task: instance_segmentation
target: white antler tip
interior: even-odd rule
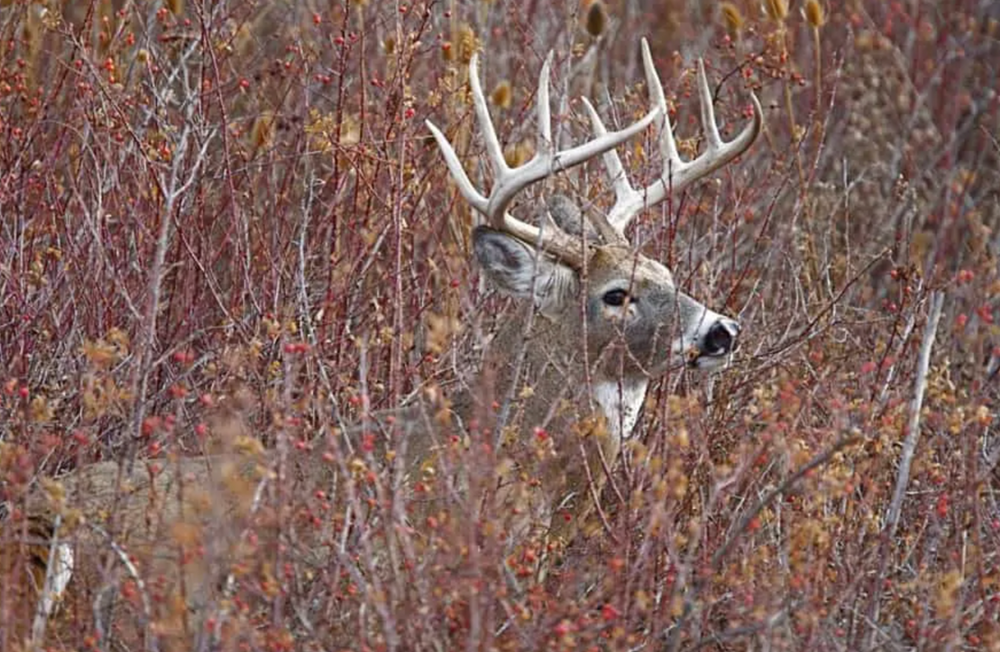
[[[551,68],[554,57],[553,51],[549,51],[544,60],[539,75],[539,94],[543,93],[548,94],[550,84]]]
[[[762,107],[758,98],[755,93],[751,91],[750,95],[754,110],[754,120],[757,124],[757,128],[759,129],[763,122],[763,112]]]
[[[447,139],[442,132],[431,120],[428,119],[424,121],[426,126],[432,134],[442,151],[447,153],[447,149],[451,147]]]
[[[706,97],[711,97],[711,91],[705,67],[704,61],[702,58],[698,58],[697,63],[697,82],[702,95]]]
[[[587,112],[595,131],[600,135],[604,132],[604,126],[597,111],[591,102],[585,97],[581,97],[581,99]]]

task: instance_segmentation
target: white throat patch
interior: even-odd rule
[[[648,386],[648,381],[633,382],[613,380],[593,383],[594,400],[602,407],[611,435],[619,442],[629,439],[631,435],[644,401]]]

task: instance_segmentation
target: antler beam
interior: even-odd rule
[[[484,196],[471,182],[450,142],[430,120],[425,123],[434,136],[444,156],[449,169],[464,199],[486,217],[492,226],[531,244],[537,244],[569,262],[582,260],[578,241],[555,229],[548,229],[544,234],[540,228],[516,219],[506,212],[515,195],[529,185],[545,178],[558,171],[568,169],[607,152],[612,152],[615,147],[642,131],[664,111],[663,107],[657,104],[644,118],[620,131],[608,132],[603,126],[597,137],[586,143],[566,150],[556,151],[552,142],[549,91],[550,69],[552,58],[551,52],[545,61],[540,74],[537,98],[537,123],[538,135],[535,154],[531,160],[513,169],[507,165],[489,113],[487,103],[478,75],[478,55],[474,54],[470,61],[469,77],[477,120],[482,131],[486,152],[494,174],[494,185],[488,196]]]
[[[668,113],[662,85],[654,66],[647,41],[644,37],[641,42],[642,55],[651,104],[658,110],[655,128],[658,132],[660,152],[663,160],[663,169],[659,178],[648,187],[638,190],[630,184],[619,157],[613,149],[602,155],[606,170],[612,181],[617,200],[607,217],[610,226],[618,233],[624,235],[624,231],[638,213],[663,201],[672,193],[679,193],[695,181],[710,174],[746,151],[759,135],[763,121],[763,113],[758,99],[751,93],[754,112],[753,119],[736,138],[729,142],[722,141],[714,115],[711,93],[702,60],[698,61],[698,83],[701,111],[701,119],[707,142],[707,149],[692,161],[685,162],[679,156]],[[608,132],[597,112],[589,102],[585,102],[595,133],[600,137]]]

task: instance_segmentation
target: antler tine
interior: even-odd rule
[[[722,149],[723,145],[715,118],[711,91],[708,84],[703,59],[698,58],[698,74],[699,100],[701,111],[701,116],[702,126],[708,142],[707,147],[709,151]]]
[[[480,194],[473,185],[466,174],[463,167],[450,143],[444,135],[430,120],[426,120],[425,124],[432,133],[441,150],[447,165],[464,199],[478,211],[485,213],[488,202],[487,198]]]
[[[487,101],[483,92],[478,72],[478,52],[471,56],[469,67],[469,81],[473,97],[474,107],[488,157],[497,177],[497,190],[502,186],[503,180],[508,178],[511,170],[507,164],[488,109]],[[544,77],[547,73],[547,65],[543,65],[542,73]],[[489,200],[494,201],[496,194],[496,189]]]
[[[712,104],[712,96],[702,60],[698,61],[698,82],[702,124],[707,140],[706,150],[692,161],[685,162],[680,158],[668,114],[661,82],[654,66],[647,41],[644,37],[641,42],[642,55],[651,104],[661,113],[661,119],[656,121],[663,167],[661,175],[654,183],[642,190],[635,190],[628,181],[617,153],[611,151],[604,155],[605,167],[614,184],[616,201],[607,218],[610,225],[617,232],[623,234],[629,223],[638,213],[663,201],[671,192],[678,193],[695,181],[715,171],[749,149],[759,134],[763,123],[763,111],[756,96],[751,93],[754,112],[753,119],[736,138],[727,143],[721,139]],[[599,134],[605,130],[596,111],[589,107],[594,131]]]
[[[660,142],[660,152],[663,162],[664,170],[675,169],[682,164],[676,145],[662,84],[655,67],[647,40],[644,37],[641,41],[641,51],[650,101],[654,105],[660,107],[663,115],[662,120],[656,124]]]
[[[620,158],[614,149],[610,149],[603,154],[603,160],[607,173],[613,184],[614,190],[619,203],[624,198],[637,194],[628,179]],[[607,242],[627,242],[623,230],[616,229],[606,217],[595,217],[591,221]],[[590,118],[594,133],[598,136],[606,135],[607,131],[597,111],[589,100],[582,98],[585,107]],[[666,114],[661,110],[661,116]]]
[[[487,156],[494,173],[494,185],[487,198],[473,186],[450,143],[441,131],[430,120],[426,123],[442,151],[447,165],[463,197],[468,203],[485,216],[491,225],[531,244],[537,243],[554,254],[569,261],[580,260],[579,244],[563,233],[554,230],[543,233],[540,228],[518,220],[507,213],[507,209],[516,194],[528,186],[558,171],[570,168],[608,151],[645,129],[660,114],[660,108],[655,108],[639,121],[619,131],[602,133],[587,143],[562,151],[556,151],[551,137],[551,119],[549,95],[549,81],[552,53],[547,56],[540,73],[537,101],[538,140],[535,154],[529,162],[511,169],[506,162],[490,116],[487,103],[478,75],[478,55],[473,55],[470,60],[470,85],[477,120],[482,131]]]

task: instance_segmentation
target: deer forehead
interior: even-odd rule
[[[591,286],[601,290],[611,289],[607,285],[613,285],[624,280],[627,286],[636,291],[658,288],[674,288],[674,281],[671,271],[661,263],[627,247],[612,246],[596,247],[590,260],[588,272],[591,278]]]

